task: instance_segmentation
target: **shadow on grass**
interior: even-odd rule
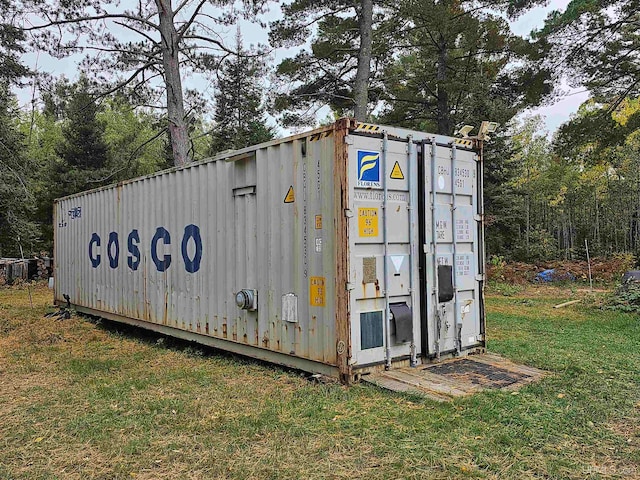
[[[279,373],[286,373],[299,376],[314,382],[319,378],[311,373],[290,367],[275,364],[251,357],[245,356],[192,341],[186,340],[156,332],[152,330],[82,313],[76,313],[78,317],[83,318],[111,336],[124,338],[144,344],[153,348],[174,351],[196,358],[208,358],[238,365],[257,366],[269,371],[271,375]],[[333,379],[322,377],[322,382],[333,381]]]

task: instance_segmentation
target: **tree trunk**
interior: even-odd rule
[[[361,0],[360,5],[359,31],[360,39],[360,46],[358,56],[357,70],[353,90],[355,106],[353,112],[357,121],[367,121],[368,96],[368,92],[372,51],[372,33],[373,11],[373,0]]]
[[[437,125],[438,133],[442,135],[451,135],[451,129],[449,113],[448,91],[443,86],[447,78],[447,52],[447,46],[445,40],[441,39],[439,47],[437,71],[436,75],[437,85],[436,96],[437,94]]]
[[[168,119],[168,126],[174,161],[174,166],[182,166],[189,162],[188,153],[188,146],[189,140],[184,108],[182,86],[179,65],[179,40],[173,19],[173,11],[171,5],[171,0],[155,0],[158,9],[164,74],[166,89],[166,96]]]
[[[530,191],[530,170],[527,165],[526,174],[526,188],[525,205],[526,225],[525,238],[525,242],[527,261],[530,261],[530,235],[531,227],[530,212],[531,208]]]

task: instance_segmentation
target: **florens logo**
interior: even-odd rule
[[[358,151],[358,168],[357,187],[381,187],[380,178],[380,152],[362,151]]]

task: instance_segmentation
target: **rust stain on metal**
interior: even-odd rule
[[[164,301],[163,319],[162,323],[166,326],[168,319],[168,292],[169,291],[165,290]]]
[[[335,294],[335,311],[336,345],[345,345],[346,348],[335,350],[336,362],[339,369],[341,380],[345,383],[350,383],[352,379],[352,369],[350,364],[351,352],[351,344],[350,340],[351,334],[349,304],[349,292],[346,287],[349,281],[349,254],[348,219],[345,213],[349,205],[348,164],[348,147],[345,141],[351,123],[350,119],[342,119],[334,124],[333,136],[334,140],[334,161],[333,170],[335,183],[334,188],[334,229],[336,233],[335,245],[336,261]]]
[[[222,326],[222,332],[223,338],[227,338],[227,323],[223,323]],[[226,321],[226,317],[224,320]]]

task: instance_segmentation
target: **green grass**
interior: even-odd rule
[[[413,396],[394,394],[363,384],[348,388],[335,384],[313,384],[295,372],[195,347],[158,345],[153,336],[99,327],[79,317],[60,322],[42,317],[51,294],[40,286],[34,293],[36,309],[30,310],[26,289],[0,289],[0,324],[11,328],[0,328],[0,479],[315,478],[497,478],[631,478],[640,476],[640,320],[634,315],[602,311],[580,304],[555,311],[552,306],[575,294],[563,289],[526,289],[488,298],[489,350],[550,372],[544,379],[515,393],[492,391],[442,404]]]

